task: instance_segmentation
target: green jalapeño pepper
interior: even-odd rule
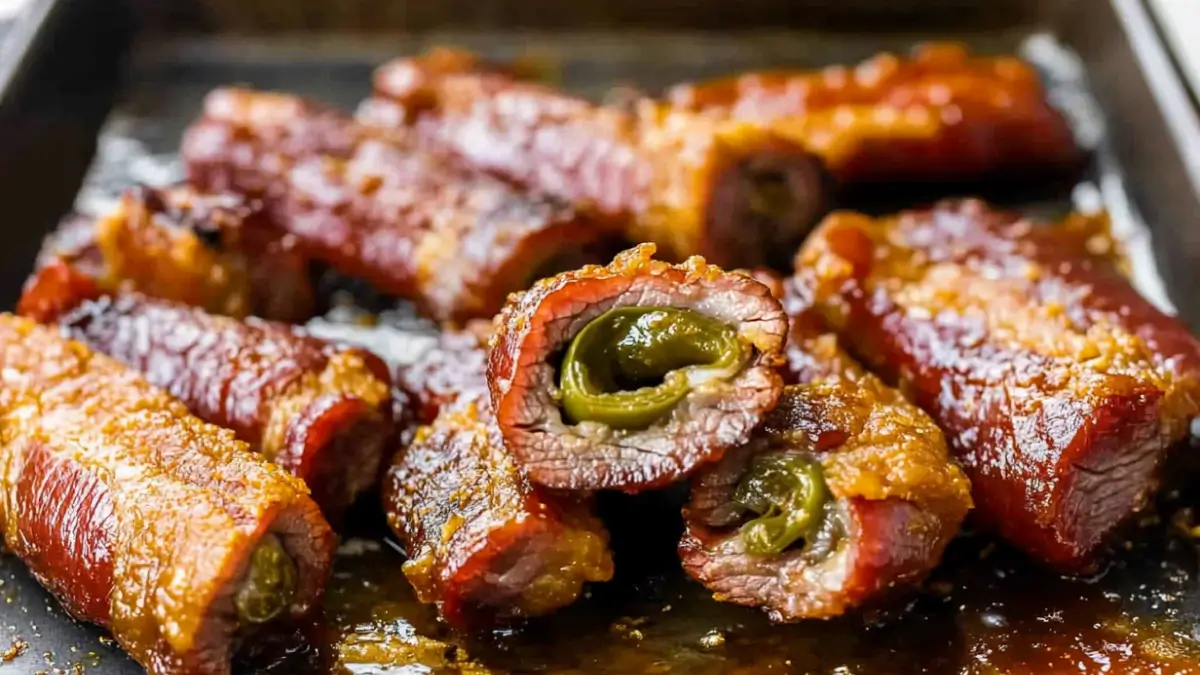
[[[266,623],[280,614],[292,603],[296,589],[296,569],[295,564],[276,537],[269,534],[252,553],[245,581],[234,598],[238,617],[244,624],[259,624]]]
[[[756,215],[766,218],[780,218],[786,216],[793,207],[795,200],[786,174],[777,170],[752,170],[747,173],[746,179],[750,197],[749,202],[751,211]]]
[[[800,539],[811,541],[822,523],[825,505],[830,497],[823,476],[821,464],[816,460],[805,455],[793,453],[777,453],[756,458],[736,489],[733,500],[737,505],[759,515],[743,525],[740,532],[748,552],[763,556],[778,555]]]
[[[646,428],[667,414],[694,388],[708,381],[734,377],[749,357],[750,351],[731,326],[692,310],[658,307],[624,307],[611,310],[591,321],[577,334],[567,349],[560,371],[561,407],[571,422],[595,421],[622,429]]]

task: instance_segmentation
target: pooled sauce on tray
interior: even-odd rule
[[[467,636],[450,631],[436,621],[434,609],[418,603],[399,570],[402,555],[385,542],[359,538],[344,546],[325,601],[325,624],[304,631],[312,645],[274,661],[263,651],[246,672],[438,673],[489,674],[511,673],[614,674],[687,673],[691,675],[758,673],[820,673],[834,675],[904,673],[1056,674],[1063,673],[1153,674],[1200,673],[1200,596],[1196,585],[1197,547],[1187,528],[1191,515],[1179,498],[1164,501],[1160,516],[1147,515],[1121,543],[1107,572],[1092,579],[1071,579],[1040,570],[984,537],[965,536],[956,541],[943,564],[918,594],[903,604],[833,619],[774,627],[758,612],[715,603],[699,585],[684,578],[665,546],[648,543],[673,527],[667,507],[658,511],[654,531],[632,536],[629,527],[645,528],[646,502],[625,502],[607,509],[614,530],[618,567],[629,575],[592,589],[583,600],[550,618],[482,635]]]

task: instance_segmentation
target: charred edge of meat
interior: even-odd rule
[[[812,154],[776,154],[757,155],[728,166],[719,172],[712,187],[706,225],[710,249],[716,259],[732,256],[722,261],[726,267],[767,265],[780,269],[787,269],[798,246],[833,205],[833,180],[821,160]]]
[[[570,342],[560,366],[561,407],[567,422],[595,421],[620,429],[643,429],[667,415],[695,388],[714,379],[727,379],[735,375],[750,357],[751,349],[741,341],[733,327],[695,311],[664,307],[623,307],[610,310],[587,324]]]

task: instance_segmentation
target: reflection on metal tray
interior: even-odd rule
[[[308,646],[266,645],[239,672],[427,672],[636,673],[640,672],[997,673],[1105,672],[1199,672],[1197,554],[1186,526],[1188,498],[1164,498],[1161,519],[1149,517],[1118,547],[1113,568],[1099,580],[1067,581],[1023,565],[1017,556],[980,538],[966,537],[954,546],[947,562],[911,604],[814,624],[772,628],[756,613],[715,603],[681,577],[674,554],[679,507],[669,494],[646,498],[606,497],[621,577],[552,619],[519,630],[470,638],[449,633],[412,599],[399,571],[400,558],[369,524],[343,548],[321,624],[301,628]],[[619,83],[653,89],[683,80],[757,67],[855,62],[882,49],[906,49],[916,40],[944,35],[917,34],[768,32],[726,34],[646,32],[445,33],[363,39],[315,35],[300,38],[187,37],[141,45],[124,74],[125,88],[100,137],[100,151],[78,204],[93,209],[132,180],[164,181],[179,177],[173,151],[206,90],[229,82],[292,90],[350,108],[366,93],[372,65],[390,56],[444,43],[461,44],[500,58],[534,50],[555,60],[563,86],[595,98]],[[957,34],[982,51],[1022,50],[1043,69],[1056,101],[1068,111],[1082,140],[1097,149],[1094,168],[1079,186],[990,196],[1034,212],[1104,205],[1131,246],[1139,288],[1158,304],[1176,307],[1193,326],[1200,329],[1200,222],[1200,177],[1186,170],[1200,165],[1200,127],[1138,0],[1113,1],[1063,4],[1055,21],[1029,17],[1018,29]],[[0,644],[25,645],[3,672],[71,671],[75,665],[94,675],[136,673],[136,667],[93,629],[72,623],[13,558],[0,560]],[[33,260],[37,239],[53,222],[46,216],[7,228],[0,290],[12,298]],[[29,214],[61,213],[72,204],[63,187],[40,192],[0,180],[3,197],[48,202]],[[0,176],[13,151],[0,141]],[[75,149],[86,152],[89,142],[75,137]],[[41,180],[65,180],[48,172]]]

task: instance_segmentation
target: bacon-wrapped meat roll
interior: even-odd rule
[[[832,616],[918,583],[935,567],[971,505],[968,481],[949,455],[943,435],[930,417],[864,369],[838,347],[836,337],[823,331],[819,319],[789,287],[785,303],[793,323],[788,346],[789,378],[798,383],[785,388],[779,403],[748,445],[729,451],[721,461],[693,477],[691,499],[684,512],[687,529],[679,547],[685,570],[711,590],[719,600],[763,608],[776,622]],[[772,288],[783,297],[783,281],[776,278]]]
[[[1081,569],[1109,532],[1142,504],[1154,486],[1154,472],[1168,445],[1187,436],[1189,420],[1200,411],[1200,345],[1179,321],[1165,316],[1140,296],[1105,256],[1088,255],[1077,231],[1039,225],[972,200],[877,220],[848,212],[831,216],[805,245],[797,259],[797,278],[831,326],[872,366],[896,381],[945,430],[951,447],[972,480],[977,520],[1036,558],[1064,570]]]
[[[765,286],[745,275],[725,272],[697,257],[675,267],[652,259],[654,244],[643,244],[621,254],[607,267],[592,266],[544,280],[511,300],[497,320],[497,332],[490,351],[488,375],[494,411],[511,452],[535,482],[552,488],[641,490],[671,483],[704,463],[717,460],[727,448],[741,446],[780,394],[781,380],[776,371],[789,326],[780,304]]]
[[[301,482],[252,454],[232,433],[191,417],[184,406],[122,365],[29,320],[0,315],[0,425],[3,429],[0,521],[5,543],[74,617],[106,627],[123,648],[153,675],[228,675],[232,651],[248,637],[283,619],[302,616],[317,605],[333,558],[334,536]]]
[[[399,133],[368,129],[339,114],[286,95],[227,89],[212,92],[206,100],[205,117],[189,130],[182,145],[191,181],[208,189],[229,189],[263,198],[276,223],[295,237],[301,249],[348,275],[361,277],[386,293],[414,300],[424,312],[442,321],[494,316],[508,294],[543,276],[612,254],[615,228],[585,220],[559,199],[524,193],[497,179],[470,173],[412,146]]]
[[[423,144],[469,165],[533,189],[560,196],[625,229],[630,242],[655,242],[674,260],[697,254],[725,266],[753,266],[776,261],[779,252],[792,250],[828,208],[826,175],[820,161],[797,144],[757,125],[691,114],[650,100],[639,100],[621,108],[598,106],[537,83],[519,80],[494,70],[430,72],[422,58],[397,60],[378,69],[375,78],[376,97],[359,108],[359,120],[388,129],[406,125]]]
[[[974,57],[958,44],[932,44],[919,47],[910,59],[884,53],[851,69],[838,66],[818,71],[777,71],[755,72],[716,81],[676,86],[666,96],[676,109],[759,123],[797,141],[824,159],[833,175],[842,183],[972,182],[1062,171],[1079,166],[1083,156],[1064,117],[1048,103],[1035,69],[1015,57]]]
[[[401,369],[397,380],[417,404],[419,422],[433,424],[419,428],[412,443],[398,453],[384,483],[384,502],[390,526],[405,545],[410,557],[403,569],[423,602],[436,603],[442,616],[453,625],[465,626],[499,618],[536,616],[548,613],[575,601],[584,582],[607,581],[613,573],[607,533],[592,511],[587,497],[556,494],[530,484],[508,452],[487,404],[486,353],[475,334],[449,333],[410,367]]]
[[[113,212],[98,218],[76,215],[69,218],[48,239],[38,259],[39,270],[60,257],[91,277],[106,291],[134,290],[234,317],[253,315],[283,321],[300,321],[310,317],[316,301],[307,262],[293,247],[291,238],[273,229],[264,211],[232,194],[203,195],[188,187],[153,188],[142,186],[126,192]]]
[[[328,518],[335,523],[355,498],[375,485],[383,457],[393,440],[390,382],[387,366],[367,350],[337,348],[285,325],[252,318],[241,320],[206,313],[202,310],[133,293],[105,296],[88,292],[84,281],[64,286],[77,294],[73,301],[23,301],[22,305],[53,305],[66,312],[56,316],[40,315],[39,320],[57,322],[68,336],[141,372],[150,381],[183,401],[195,416],[229,429],[270,460],[305,481]],[[26,298],[63,291],[60,280],[72,274],[60,265],[46,268],[26,290]]]
[[[679,547],[685,570],[712,591],[718,600],[763,608],[776,622],[833,616],[921,580],[936,566],[970,506],[969,483],[948,455],[943,436],[928,416],[873,376],[856,367],[804,384],[786,386],[777,406],[749,445],[731,451],[714,467],[701,471],[693,481],[691,499],[685,510],[687,531]]]

